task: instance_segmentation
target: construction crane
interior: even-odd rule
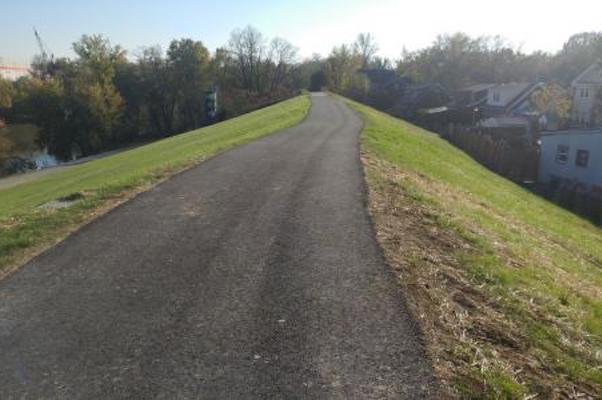
[[[44,80],[52,75],[52,66],[54,59],[54,53],[48,56],[49,52],[47,47],[35,26],[33,28],[33,33],[36,38],[36,42],[38,42],[38,46],[40,49],[40,56],[37,62],[40,68],[40,72]]]
[[[47,63],[51,61],[53,57],[49,57],[49,52],[47,47],[43,41],[38,31],[34,26],[33,28],[34,34],[39,48],[42,61]]]

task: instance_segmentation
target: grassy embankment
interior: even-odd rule
[[[111,207],[167,177],[198,163],[219,152],[297,124],[305,117],[309,109],[310,103],[308,96],[299,97],[211,126],[172,137],[108,157],[82,164],[62,168],[11,188],[0,190],[0,276],[45,247],[61,239],[77,226]],[[54,209],[39,206],[64,197],[81,199],[67,208]]]
[[[589,222],[534,195],[483,167],[436,135],[362,105],[352,104],[363,116],[366,123],[362,138],[363,160],[370,193],[370,206],[380,242],[390,263],[398,272],[410,306],[422,326],[428,348],[437,372],[452,396],[462,398],[514,398],[519,399],[602,398],[602,230]]]

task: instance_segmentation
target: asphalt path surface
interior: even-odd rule
[[[0,282],[0,399],[342,399],[429,398],[435,394],[433,372],[393,274],[382,258],[365,206],[366,194],[359,157],[360,118],[343,103],[330,97],[314,94],[310,114],[300,125],[226,152],[163,183],[97,219]]]

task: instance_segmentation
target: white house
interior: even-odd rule
[[[549,183],[555,181],[571,181],[580,183],[585,191],[602,192],[602,129],[580,129],[565,131],[543,132],[540,138],[539,183]]]
[[[593,110],[597,94],[602,86],[602,61],[598,61],[584,71],[572,82],[571,86],[573,97],[573,104],[572,119],[575,124],[586,127],[593,126],[595,117]]]

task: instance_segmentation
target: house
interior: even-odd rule
[[[531,123],[538,114],[531,103],[531,96],[543,87],[544,83],[506,83],[497,85],[489,89],[485,101],[479,108],[481,117],[480,126],[487,128],[502,128],[507,127],[511,128],[520,127],[530,130]]]
[[[573,98],[573,105],[572,116],[573,124],[577,126],[586,127],[595,126],[594,106],[598,92],[602,86],[602,61],[598,61],[589,67],[573,80],[571,87]]]
[[[543,87],[543,83],[524,83],[484,84],[474,85],[460,90],[456,95],[455,107],[470,109],[475,115],[475,120],[479,121],[479,126],[486,128],[523,128],[529,132],[531,124],[537,116],[537,112],[533,108],[530,100],[532,95]]]
[[[461,90],[456,93],[455,105],[458,107],[479,107],[486,117],[506,115],[514,113],[523,113],[525,110],[530,111],[528,101],[533,93],[543,87],[543,83],[509,83],[497,84],[488,83],[470,86]]]
[[[575,129],[565,131],[542,132],[540,139],[539,182],[545,184],[551,184],[561,182],[571,182],[582,191],[602,193],[602,129]]]

